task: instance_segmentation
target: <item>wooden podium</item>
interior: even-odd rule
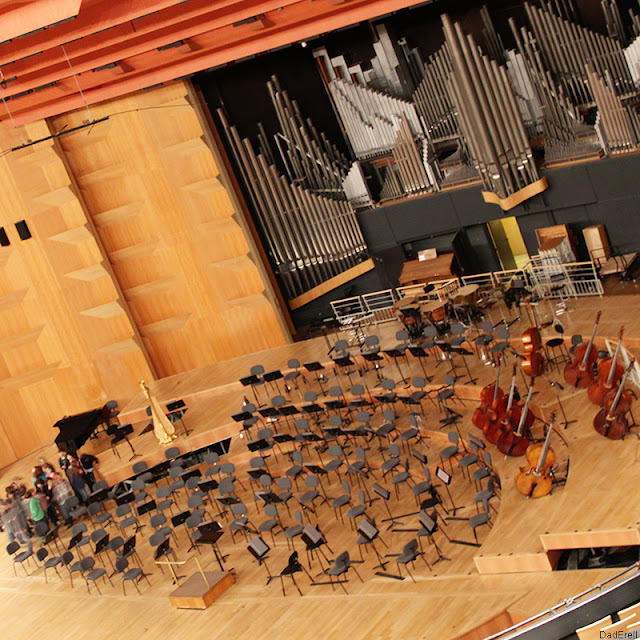
[[[174,607],[182,609],[206,609],[226,591],[233,585],[234,581],[233,575],[229,572],[225,571],[210,571],[200,572],[195,573],[171,593],[169,597],[171,602]]]

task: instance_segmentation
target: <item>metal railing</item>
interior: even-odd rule
[[[456,292],[461,286],[475,284],[479,286],[481,291],[498,288],[507,285],[514,279],[521,279],[527,288],[533,290],[538,297],[546,299],[565,299],[586,296],[603,296],[604,290],[593,261],[562,264],[539,256],[535,256],[521,269],[514,269],[470,275],[432,282],[435,288],[426,294],[424,291],[425,284],[415,284],[371,293],[331,302],[332,309],[337,320],[343,324],[351,322],[358,316],[373,314],[374,322],[383,322],[394,318],[393,305],[397,300],[419,296],[425,299],[442,300],[453,298]]]

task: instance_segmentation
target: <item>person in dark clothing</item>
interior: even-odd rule
[[[97,457],[87,453],[83,453],[79,459],[81,468],[84,472],[84,479],[90,491],[92,491],[96,481],[94,473],[94,468],[99,461]]]

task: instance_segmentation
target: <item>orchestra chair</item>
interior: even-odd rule
[[[348,593],[344,585],[347,581],[348,573],[349,569],[353,569],[361,582],[364,582],[358,571],[351,563],[350,556],[348,551],[344,551],[335,559],[332,567],[325,572],[328,576],[333,590],[335,590],[335,584],[339,584],[345,593]],[[344,579],[340,580],[344,575]]]
[[[139,567],[128,568],[129,562],[127,558],[121,557],[116,560],[115,567],[115,572],[122,575],[123,594],[126,596],[126,589],[125,585],[127,581],[132,581],[139,595],[141,593],[138,584],[138,583],[143,577],[151,587],[151,584],[147,576],[141,568]]]
[[[288,369],[293,369],[286,374],[284,376],[285,385],[288,387],[288,383],[293,383],[300,394],[299,381],[301,377],[305,384],[308,384],[307,380],[300,370],[301,364],[298,359],[289,359],[287,365]]]
[[[112,587],[113,585],[110,578],[104,568],[95,566],[95,559],[92,557],[86,557],[81,560],[82,573],[86,583],[88,591],[90,594],[89,581],[93,582],[99,594],[102,595],[97,583],[98,578],[102,578],[109,581]]]
[[[284,584],[284,577],[290,577],[299,594],[303,595],[295,579],[295,573],[303,572],[306,574],[310,581],[312,581],[311,577],[305,567],[300,562],[298,558],[298,552],[294,551],[290,556],[287,564],[279,574],[283,595],[286,595]]]
[[[404,546],[401,554],[397,556],[395,560],[398,567],[399,576],[402,576],[401,566],[404,565],[408,575],[409,575],[415,584],[415,579],[409,568],[409,564],[413,565],[419,556],[431,572],[431,568],[425,557],[423,552],[419,550],[418,540],[412,539]]]
[[[468,523],[474,535],[475,543],[473,546],[479,547],[481,546],[478,541],[477,530],[478,526],[487,525],[490,529],[492,526],[490,520],[490,516],[488,504],[487,500],[483,505],[485,510],[476,515],[472,516],[469,520]]]
[[[48,585],[47,573],[47,569],[53,568],[62,582],[62,577],[58,571],[58,567],[62,562],[62,557],[51,557],[48,559],[46,559],[49,554],[49,552],[46,548],[42,547],[36,553],[36,558],[41,564],[43,568],[44,572],[45,581]]]
[[[442,531],[446,538],[450,541],[445,531],[437,523],[437,513],[435,510],[429,515],[425,509],[421,509],[419,513],[419,520],[421,527],[417,532],[419,545],[421,537],[427,537],[436,550],[438,557],[434,563],[435,564],[441,561],[450,561],[450,558],[444,557],[441,552],[440,548],[435,538],[435,533],[438,531]]]
[[[6,546],[6,550],[9,556],[11,556],[13,561],[12,564],[14,572],[14,576],[17,576],[15,567],[16,563],[21,565],[24,571],[26,576],[30,575],[24,563],[32,557],[33,552],[27,550],[20,552],[20,545],[17,541],[13,541]]]

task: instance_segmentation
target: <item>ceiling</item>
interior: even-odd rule
[[[0,0],[0,65],[0,119],[17,125],[47,117],[106,100],[276,48],[407,7],[427,3],[410,0],[137,0],[35,0],[23,2]]]

